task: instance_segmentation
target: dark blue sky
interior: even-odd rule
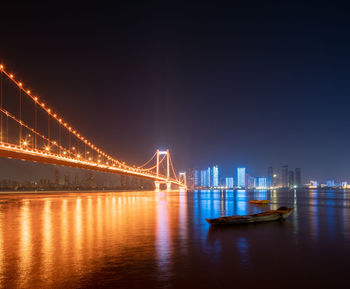
[[[174,1],[161,4],[123,4],[84,6],[75,7],[54,1],[45,5],[6,3],[1,9],[0,60],[37,94],[69,120],[85,135],[112,155],[133,164],[140,164],[159,147],[170,147],[177,168],[196,167],[218,164],[229,174],[235,166],[247,166],[253,175],[264,175],[268,166],[288,165],[302,168],[304,176],[321,179],[340,177],[350,181],[349,88],[350,47],[349,28],[349,8],[346,2],[328,1],[236,1],[230,4],[221,4],[216,1],[187,2],[183,6]]]

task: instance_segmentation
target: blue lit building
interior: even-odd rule
[[[256,179],[256,178],[252,176],[248,176],[248,187],[255,187],[256,185],[255,181]]]
[[[214,187],[218,187],[219,185],[219,169],[217,165],[215,166],[213,166],[212,169],[212,186]]]
[[[328,180],[326,183],[326,187],[335,187],[335,181],[333,180]]]
[[[200,182],[200,186],[203,187],[207,187],[207,170],[201,170]]]
[[[207,187],[211,187],[212,185],[212,171],[210,167],[208,167],[207,169],[206,180],[207,178],[206,185]]]
[[[245,187],[246,185],[246,168],[237,168],[237,186],[241,187]]]
[[[256,177],[256,183],[255,187],[264,188],[268,187],[267,186],[267,178],[262,177],[258,177],[257,179]]]
[[[234,178],[232,177],[226,177],[225,180],[225,187],[228,188],[233,188],[234,186]]]
[[[196,170],[194,172],[194,184],[195,186],[199,186],[201,185],[200,181],[200,177],[199,172],[200,171]]]

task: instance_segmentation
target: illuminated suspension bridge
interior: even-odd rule
[[[164,183],[169,190],[173,184],[181,188],[186,188],[186,177],[184,173],[176,174],[169,150],[158,150],[147,162],[140,166],[128,165],[112,157],[91,142],[75,129],[62,117],[36,96],[19,81],[15,79],[14,75],[6,71],[3,65],[0,66],[0,157],[4,157],[72,167],[132,176],[153,180],[157,190]]]

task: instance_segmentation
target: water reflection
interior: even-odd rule
[[[161,281],[166,281],[169,274],[170,258],[170,251],[169,249],[171,240],[170,237],[169,227],[168,210],[168,205],[166,197],[163,192],[157,192],[157,228],[156,239],[157,259],[159,274]]]
[[[31,219],[29,207],[29,203],[25,201],[21,208],[20,218],[21,230],[20,236],[19,261],[18,269],[19,277],[19,282],[18,286],[23,288],[28,286],[25,284],[29,279],[31,272],[31,252],[32,248],[31,231]]]
[[[247,266],[249,263],[249,259],[248,250],[249,248],[247,240],[245,237],[239,237],[237,240],[237,248],[239,252],[240,256],[241,264],[245,266]]]
[[[267,276],[271,269],[283,275],[285,270],[278,265],[285,259],[290,265],[290,271],[298,270],[299,264],[312,259],[315,270],[322,271],[325,265],[322,258],[327,248],[332,248],[332,257],[342,258],[350,253],[349,192],[315,190],[311,191],[213,191],[204,190],[192,192],[127,192],[105,193],[81,193],[5,196],[0,197],[0,287],[13,288],[114,288],[159,288],[163,287],[182,288],[189,282],[204,284],[211,289],[217,280],[246,281],[243,274]],[[228,228],[211,228],[205,219],[226,215],[242,215],[259,212],[266,209],[249,204],[248,200],[269,198],[271,202],[270,208],[286,205],[295,207],[295,211],[288,221]],[[277,264],[272,263],[266,268],[266,262],[273,255]],[[342,269],[350,265],[348,261],[342,259]],[[308,254],[295,256],[305,249]],[[318,245],[323,251],[317,251]]]

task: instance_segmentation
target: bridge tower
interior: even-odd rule
[[[164,182],[159,181],[155,181],[155,184],[156,190],[159,190],[162,183],[166,183],[167,189],[167,190],[171,190],[171,182],[169,181],[170,177],[170,161],[169,150],[167,149],[166,151],[162,151],[158,149],[157,148],[156,157],[157,162],[156,167],[156,174],[157,178],[159,175],[159,170],[160,170],[159,166],[161,162],[160,158],[162,156],[166,157],[166,170],[167,172],[166,177],[166,181]]]
[[[187,183],[186,172],[180,172],[179,175],[179,181],[182,182],[186,187]]]

